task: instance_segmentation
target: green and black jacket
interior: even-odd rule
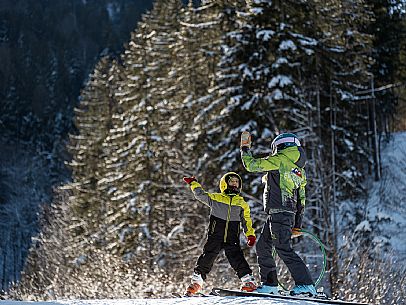
[[[294,227],[301,228],[306,196],[305,188],[307,181],[304,167],[306,160],[305,152],[302,147],[292,146],[284,149],[273,155],[263,158],[255,158],[249,149],[245,149],[241,150],[241,155],[244,166],[249,172],[268,172],[263,178],[265,185],[263,199],[264,211],[269,214],[284,212],[296,214]]]
[[[210,219],[208,234],[208,238],[220,239],[224,242],[229,242],[234,243],[239,241],[240,229],[240,222],[244,230],[246,236],[255,236],[255,232],[252,226],[252,222],[250,214],[250,209],[248,204],[243,197],[237,194],[226,194],[223,189],[221,193],[212,193],[206,192],[198,182],[194,181],[190,185],[196,199],[200,201],[211,208]]]

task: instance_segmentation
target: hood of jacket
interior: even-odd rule
[[[237,176],[239,180],[239,192],[241,192],[242,188],[242,178],[237,173],[233,172],[229,172],[225,174],[224,174],[222,178],[220,180],[219,184],[220,192],[224,193],[223,192],[227,189],[227,181],[230,175],[231,176]]]

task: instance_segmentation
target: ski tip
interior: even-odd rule
[[[179,293],[175,292],[173,292],[171,293],[173,297],[180,298],[184,297]]]
[[[214,296],[211,294],[209,295],[202,293],[199,292],[195,294],[191,294],[185,293],[186,294],[181,294],[177,292],[173,292],[171,293],[173,297],[178,298],[186,298],[199,297],[203,297]]]

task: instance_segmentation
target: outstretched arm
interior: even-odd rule
[[[183,180],[188,184],[189,184],[195,198],[206,205],[210,207],[211,207],[212,203],[211,199],[209,195],[202,187],[200,183],[198,183],[195,177],[184,177]]]

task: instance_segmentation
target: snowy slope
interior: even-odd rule
[[[314,302],[306,301],[267,299],[269,298],[239,297],[213,297],[202,298],[201,297],[189,298],[158,299],[144,299],[122,300],[70,300],[46,302],[35,302],[37,303],[30,302],[8,301],[0,301],[0,305],[78,305],[308,305],[321,304]]]
[[[382,176],[380,181],[373,182],[367,187],[370,191],[367,207],[367,216],[365,221],[358,226],[357,230],[361,230],[369,227],[374,233],[373,245],[377,248],[384,248],[390,245],[389,249],[394,249],[394,255],[402,259],[406,259],[406,245],[404,241],[406,240],[406,132],[393,133],[393,137],[389,143],[382,145],[381,160],[382,158]]]

